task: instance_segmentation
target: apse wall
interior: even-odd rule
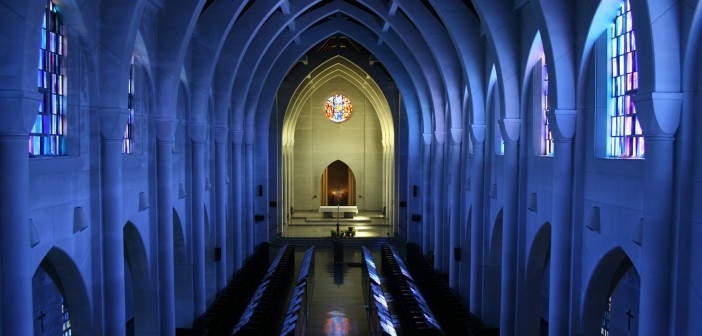
[[[361,90],[344,79],[337,78],[316,90],[304,104],[300,112],[295,129],[294,160],[294,210],[317,210],[320,204],[320,199],[325,195],[320,195],[321,176],[325,168],[335,160],[341,160],[350,167],[356,178],[356,204],[360,210],[382,210],[383,186],[382,134],[377,113],[368,99]],[[342,94],[348,97],[352,105],[353,109],[350,119],[341,123],[335,123],[325,119],[324,106],[326,99],[334,94]]]

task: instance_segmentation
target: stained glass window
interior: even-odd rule
[[[542,68],[542,78],[543,82],[542,87],[542,124],[543,122],[542,128],[543,150],[544,155],[552,156],[554,148],[552,134],[547,116],[550,109],[548,98],[549,92],[549,86],[548,67],[544,61]]]
[[[64,302],[62,302],[61,305],[62,330],[62,336],[71,336],[72,334],[72,327],[71,323],[68,309]]]
[[[352,105],[350,101],[346,96],[340,95],[333,95],[327,99],[325,106],[325,115],[328,120],[338,123],[343,122],[349,119],[351,115],[352,111]]]
[[[610,109],[609,142],[609,155],[613,157],[630,158],[639,158],[644,156],[645,147],[643,134],[636,111],[634,103],[631,98],[638,91],[638,75],[637,52],[632,17],[629,0],[625,0],[622,5],[611,28],[611,68],[612,74],[611,81],[611,89],[613,102]]]
[[[134,124],[133,126],[134,118],[134,96],[135,92],[134,81],[135,73],[134,60],[134,56],[132,56],[128,84],[128,103],[129,115],[127,125],[126,123],[123,139],[123,148],[122,150],[123,154],[129,154],[133,153],[133,136]]]
[[[604,311],[603,317],[601,325],[601,335],[604,336],[609,336],[610,334],[610,324],[612,305],[612,298],[610,297],[609,296],[607,306]]]
[[[38,74],[37,79],[38,91],[43,94],[43,98],[40,102],[36,120],[30,132],[29,143],[29,155],[36,156],[66,155],[65,136],[67,127],[66,112],[67,81],[65,71],[66,40],[64,27],[57,6],[50,0],[47,5],[42,26],[42,31],[38,59]]]

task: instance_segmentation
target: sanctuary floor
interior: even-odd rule
[[[372,211],[359,212],[354,218],[323,218],[322,214],[317,211],[296,211],[284,226],[282,237],[299,237],[322,238],[330,237],[331,231],[336,229],[338,223],[341,231],[345,231],[350,227],[354,227],[357,237],[371,238],[372,237],[391,237],[394,235],[393,228],[386,217],[379,211],[372,212]]]

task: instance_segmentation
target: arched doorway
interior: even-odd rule
[[[339,205],[343,206],[352,205],[356,205],[356,180],[352,170],[347,164],[340,160],[336,160],[326,167],[322,175],[320,186],[321,186],[320,195],[325,195],[325,197],[320,197],[320,206],[333,205]]]
[[[499,326],[500,318],[502,259],[503,223],[503,214],[501,209],[495,220],[492,232],[489,249],[489,254],[484,267],[484,294],[482,312],[481,318],[486,325],[491,326]]]
[[[540,227],[532,242],[527,263],[527,270],[525,280],[525,292],[523,295],[523,309],[524,313],[519,317],[523,319],[520,324],[518,333],[521,335],[544,335],[548,333],[549,298],[550,278],[549,279],[550,270],[551,232],[551,224],[547,222]]]
[[[149,269],[147,253],[143,241],[139,232],[135,225],[131,222],[127,222],[123,229],[124,237],[125,269],[125,315],[127,322],[127,335],[140,335],[152,333],[158,330],[158,308],[156,305],[157,297],[153,287]]]
[[[32,280],[34,329],[34,335],[62,335],[66,333],[82,335],[92,334],[91,308],[84,281],[78,269],[72,259],[64,252],[56,248],[52,248],[43,259],[34,274]]]
[[[638,325],[640,290],[640,277],[631,260],[622,248],[618,247],[606,254],[601,260],[593,272],[584,299],[584,304],[582,324],[582,330],[584,334],[613,335],[638,335]]]

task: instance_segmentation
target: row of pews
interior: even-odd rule
[[[270,322],[271,318],[276,312],[281,302],[280,298],[286,296],[288,291],[293,272],[294,264],[294,253],[295,249],[294,245],[284,245],[270,264],[266,272],[259,285],[231,333],[231,335],[268,335],[272,333],[271,326],[276,325]]]
[[[389,286],[392,296],[396,302],[396,307],[401,307],[398,312],[402,333],[409,335],[444,335],[446,334],[441,327],[435,317],[410,272],[395,249],[396,248],[386,244],[381,246],[381,250],[382,268],[385,280]]]
[[[307,334],[307,317],[309,313],[309,303],[311,299],[314,286],[314,245],[305,252],[303,257],[298,275],[288,308],[280,336],[298,336]]]
[[[258,245],[250,256],[246,259],[244,264],[218,296],[203,315],[195,321],[194,328],[186,329],[180,327],[177,331],[177,335],[219,335],[228,333],[234,326],[234,322],[231,316],[240,316],[243,312],[253,292],[260,282],[265,273],[269,258],[269,243],[263,243]]]
[[[362,256],[363,254],[362,266],[363,270],[362,275],[362,285],[364,293],[364,301],[368,308],[368,312],[369,328],[371,335],[396,336],[397,333],[394,327],[393,320],[390,314],[384,292],[381,286],[381,281],[374,261],[371,252],[364,246],[362,246]]]
[[[439,318],[439,322],[447,335],[494,335],[497,330],[484,328],[481,321],[477,317],[470,313],[460,301],[459,297],[454,293],[443,278],[434,270],[433,266],[423,254],[421,247],[413,243],[407,243],[407,262],[410,271],[416,280],[416,284],[425,295],[428,303],[431,308]]]

